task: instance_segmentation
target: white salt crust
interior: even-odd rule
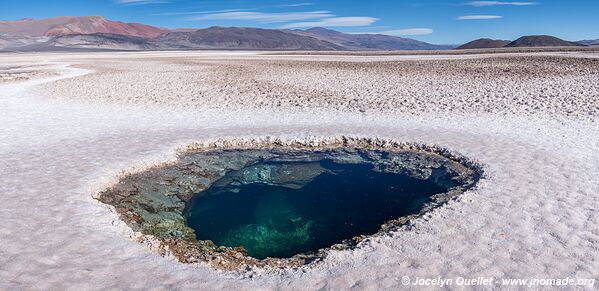
[[[0,289],[199,289],[355,289],[400,288],[402,276],[419,277],[550,277],[599,278],[599,153],[599,129],[596,115],[576,115],[572,118],[542,110],[532,115],[510,112],[486,113],[468,109],[435,113],[377,111],[375,104],[364,113],[336,108],[302,109],[265,107],[248,109],[237,109],[169,106],[169,102],[153,105],[142,102],[127,104],[83,96],[79,99],[60,97],[50,88],[61,78],[73,78],[72,86],[87,87],[93,75],[77,77],[90,72],[66,66],[72,62],[86,66],[85,59],[112,58],[107,55],[41,55],[0,57],[3,61],[36,64],[46,61],[61,62],[52,69],[62,71],[62,76],[0,85],[0,221]],[[299,139],[340,135],[377,137],[404,142],[435,145],[455,151],[485,165],[487,178],[477,188],[410,225],[410,231],[398,231],[392,237],[380,238],[355,251],[336,251],[315,267],[281,272],[223,273],[202,265],[184,265],[158,255],[148,247],[129,238],[129,231],[108,208],[92,198],[94,193],[115,181],[120,174],[173,159],[177,150],[189,144],[227,138],[255,138],[269,136],[286,139]],[[259,55],[204,53],[170,53],[168,62],[206,57],[262,59]],[[559,93],[597,106],[597,97],[574,91]],[[550,101],[568,103],[572,99],[560,98]],[[143,65],[143,53],[133,63]],[[116,64],[125,61],[119,56],[114,56]],[[311,57],[294,56],[289,58],[305,60]],[[426,56],[413,56],[412,61]]]

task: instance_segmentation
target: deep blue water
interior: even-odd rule
[[[188,207],[188,225],[195,230],[197,239],[202,240],[211,240],[216,244],[230,247],[243,246],[250,256],[260,259],[268,257],[290,257],[296,254],[318,250],[361,234],[367,235],[376,233],[385,221],[416,213],[433,195],[447,190],[429,181],[416,179],[402,174],[375,172],[370,164],[341,164],[328,160],[321,160],[320,165],[334,173],[326,172],[321,174],[301,189],[294,189],[257,183],[240,186],[238,192],[227,192],[211,195],[224,189],[213,186],[196,197]]]

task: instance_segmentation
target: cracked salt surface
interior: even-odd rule
[[[599,130],[595,120],[577,121],[484,114],[452,114],[420,116],[311,112],[261,110],[249,112],[175,111],[160,108],[91,104],[32,96],[26,90],[43,81],[36,81],[4,85],[0,89],[0,203],[2,207],[0,214],[0,289],[7,289],[165,289],[204,288],[209,289],[288,288],[293,289],[338,288],[388,288],[401,286],[401,276],[420,277],[554,277],[599,278],[599,153]],[[401,141],[433,143],[455,150],[486,165],[488,178],[482,181],[478,190],[470,192],[412,224],[409,231],[399,231],[392,237],[381,238],[358,250],[333,252],[319,267],[246,278],[247,274],[221,273],[207,267],[185,265],[163,258],[127,237],[129,231],[110,211],[92,198],[92,194],[114,181],[119,172],[175,157],[175,149],[190,142],[229,137],[256,137],[268,135],[286,137],[327,136],[340,134],[388,138]],[[84,72],[62,66],[67,77]]]

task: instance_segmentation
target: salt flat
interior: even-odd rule
[[[191,52],[165,52],[159,53],[0,55],[1,63],[32,66],[45,65],[40,71],[60,72],[55,76],[0,84],[0,220],[0,289],[174,289],[195,288],[218,289],[288,288],[293,289],[340,288],[368,289],[401,287],[402,276],[418,277],[573,278],[599,278],[599,125],[599,53],[522,53],[483,55],[407,56],[263,55],[259,53]],[[485,165],[487,176],[477,188],[390,237],[374,240],[354,251],[335,251],[319,265],[276,273],[257,270],[249,273],[222,273],[201,265],[182,265],[129,238],[130,232],[108,208],[95,201],[91,196],[126,171],[173,158],[176,149],[186,144],[220,138],[246,138],[268,136],[287,138],[323,137],[340,135],[375,137],[439,145],[458,152]]]

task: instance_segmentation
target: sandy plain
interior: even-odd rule
[[[526,52],[455,55],[337,55],[265,54],[257,52],[180,52],[0,55],[3,66],[35,66],[40,73],[55,72],[48,76],[32,76],[0,85],[0,162],[0,201],[2,206],[0,232],[0,289],[185,289],[189,288],[282,289],[369,289],[402,287],[402,277],[415,278],[474,278],[554,278],[599,279],[599,127],[599,54],[593,51],[578,52]],[[356,250],[334,251],[320,264],[294,270],[254,270],[238,273],[223,273],[202,265],[184,265],[157,255],[150,247],[135,242],[126,226],[107,208],[91,197],[126,172],[174,158],[176,149],[194,142],[202,143],[217,139],[243,139],[269,136],[286,139],[317,139],[340,135],[383,138],[406,142],[432,144],[455,151],[483,164],[487,175],[477,188],[388,237],[369,241]],[[487,289],[501,287],[500,281]]]

